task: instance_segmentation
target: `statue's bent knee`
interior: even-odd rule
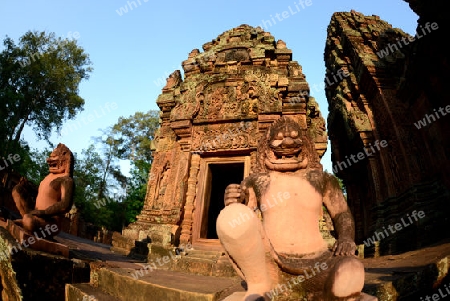
[[[333,268],[332,274],[328,280],[327,286],[329,286],[332,293],[335,297],[343,297],[352,295],[361,291],[364,285],[364,267],[362,263],[356,258],[347,257],[339,261],[339,263]]]
[[[220,213],[217,219],[216,224],[216,228],[219,238],[224,239],[224,238],[235,239],[245,238],[249,235],[255,235],[251,232],[257,233],[258,229],[256,224],[258,221],[254,212],[248,207],[242,204],[233,204],[224,208]]]

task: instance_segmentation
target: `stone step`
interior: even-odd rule
[[[135,245],[135,240],[123,236],[119,233],[117,232],[113,232],[112,241],[112,245],[111,249],[116,253],[124,255],[128,255]]]
[[[127,268],[100,268],[96,273],[97,282],[100,289],[122,301],[147,301],[156,300],[175,301],[179,300],[190,301],[217,301],[221,300],[235,291],[243,291],[241,284],[241,280],[237,277],[230,278],[226,277],[211,277],[186,273],[163,270],[158,270],[144,269],[138,270]]]
[[[207,260],[216,261],[224,254],[223,252],[219,252],[203,251],[194,250],[190,250],[185,252],[184,256],[191,258],[203,259]]]
[[[190,250],[180,256],[179,260],[173,261],[170,267],[168,268],[169,270],[178,271],[207,276],[222,277],[233,277],[237,276],[237,275],[228,257],[222,252],[204,251]]]
[[[91,285],[87,283],[79,283],[77,284],[66,284],[65,291],[65,301],[121,301],[121,300],[110,295],[98,288],[96,288]]]
[[[237,276],[230,264],[226,264],[218,263],[215,261],[204,259],[183,257],[170,267],[170,270],[182,272],[187,272],[193,274],[208,276],[229,277]]]

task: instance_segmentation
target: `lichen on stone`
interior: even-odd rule
[[[16,274],[11,264],[11,255],[9,246],[10,246],[12,238],[8,239],[6,236],[10,234],[6,230],[0,227],[0,278],[1,284],[0,299],[3,300],[14,301],[18,301],[23,299],[20,288],[17,283]]]

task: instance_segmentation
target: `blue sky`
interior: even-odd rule
[[[167,76],[176,69],[182,70],[181,65],[192,49],[200,49],[205,42],[209,42],[225,31],[243,24],[254,26],[260,25],[277,39],[282,39],[293,52],[293,59],[299,62],[310,86],[324,83],[325,66],[323,56],[328,25],[333,12],[355,10],[366,15],[377,15],[394,26],[414,36],[418,17],[403,0],[380,0],[376,1],[358,0],[318,0],[240,1],[234,0],[209,2],[198,0],[182,1],[128,0],[99,1],[75,0],[57,1],[28,0],[24,1],[2,1],[0,8],[0,36],[2,40],[6,35],[16,40],[28,30],[48,31],[62,37],[74,37],[90,56],[94,69],[89,80],[81,83],[80,94],[85,100],[84,111],[79,114],[75,120],[66,122],[62,136],[55,133],[50,140],[54,143],[62,142],[78,154],[92,143],[91,137],[101,135],[99,130],[114,124],[120,116],[127,117],[138,111],[157,110],[156,99]],[[328,107],[324,92],[311,89],[311,95],[315,97],[326,119]],[[47,144],[38,140],[28,128],[23,137],[33,147],[43,149]],[[331,171],[330,152],[328,149],[322,161],[325,169]],[[272,17],[276,22],[269,23]]]

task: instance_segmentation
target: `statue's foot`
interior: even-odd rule
[[[248,296],[244,293],[246,292],[236,292],[229,296],[224,299],[223,301],[270,301],[270,299],[266,297],[266,298],[260,295],[252,295]]]
[[[247,293],[243,301],[270,301],[270,300],[266,295],[265,297],[259,294],[255,294],[247,295]]]
[[[249,285],[246,293],[244,299],[246,301],[269,301],[270,299],[267,293],[269,292],[270,287],[270,283],[265,283],[267,284],[251,284]]]
[[[361,292],[360,296],[358,300],[359,301],[378,301],[378,298],[374,296],[366,294],[366,293]]]

